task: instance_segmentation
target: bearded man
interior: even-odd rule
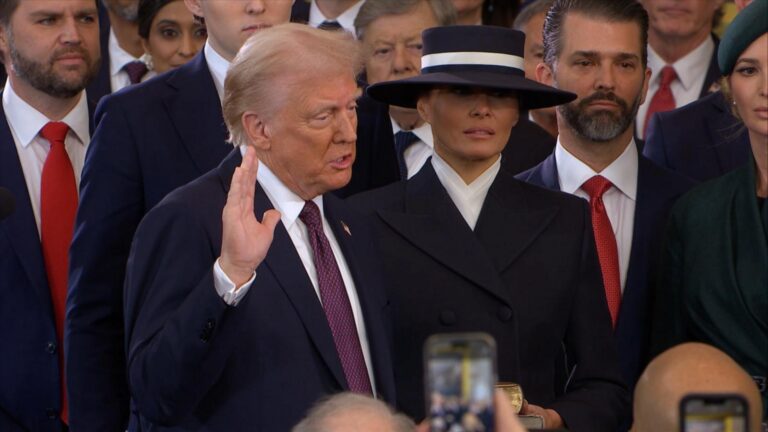
[[[537,66],[537,80],[579,95],[575,101],[556,107],[559,135],[555,151],[540,164],[517,177],[531,183],[577,195],[590,201],[592,221],[605,290],[619,351],[620,366],[629,387],[633,387],[648,360],[649,294],[655,271],[654,258],[660,251],[664,226],[670,207],[678,197],[692,186],[685,178],[657,166],[639,154],[633,136],[635,116],[645,97],[651,72],[647,67],[647,41],[648,15],[641,5],[631,0],[606,2],[598,0],[557,0],[547,14],[543,29],[544,61]]]
[[[15,198],[15,210],[0,222],[0,313],[4,319],[0,331],[0,413],[0,431],[66,431],[68,414],[62,355],[62,336],[67,283],[68,248],[72,238],[80,175],[91,132],[89,107],[84,89],[97,73],[100,61],[98,9],[95,0],[3,0],[0,4],[0,49],[8,78],[3,91],[0,112],[0,187],[7,188]]]

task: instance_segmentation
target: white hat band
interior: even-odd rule
[[[523,57],[508,54],[481,52],[447,52],[443,53],[435,53],[422,56],[421,63],[422,69],[433,67],[448,66],[471,65],[498,66],[524,70],[524,61]]]

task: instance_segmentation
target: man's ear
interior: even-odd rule
[[[554,75],[551,67],[545,63],[542,62],[537,65],[536,69],[536,73],[535,73],[537,81],[550,86],[554,86]]]
[[[0,25],[0,61],[5,62],[5,56],[9,51],[9,47],[7,33],[7,27],[4,25]]]
[[[201,4],[201,0],[184,0],[184,2],[186,6],[190,11],[193,15],[204,18],[204,15],[203,10]]]
[[[259,150],[268,150],[271,146],[271,134],[268,126],[262,117],[258,114],[252,111],[247,111],[242,115],[241,120],[244,132],[249,143]]]
[[[644,79],[643,84],[641,90],[641,95],[640,104],[643,104],[645,101],[647,96],[647,92],[649,85],[651,74],[652,73],[650,68],[646,67],[644,74]]]

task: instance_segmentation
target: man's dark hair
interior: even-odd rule
[[[563,24],[568,13],[578,13],[590,18],[601,19],[611,22],[635,22],[640,28],[642,54],[641,58],[643,67],[647,66],[647,49],[649,18],[647,12],[640,3],[635,0],[555,0],[545,18],[543,29],[544,61],[548,66],[553,67],[562,50],[563,43],[562,38]]]
[[[0,25],[7,27],[10,21],[10,18],[17,8],[19,4],[19,0],[0,0]]]

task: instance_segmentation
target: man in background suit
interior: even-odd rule
[[[698,181],[705,181],[719,176],[747,163],[751,153],[746,129],[741,127],[741,123],[732,113],[731,107],[725,99],[721,91],[717,91],[678,109],[655,114],[649,124],[643,150],[644,155],[661,166],[682,174]],[[740,12],[752,0],[735,0],[736,7]]]
[[[196,178],[216,166],[229,152],[220,104],[224,79],[229,63],[247,38],[259,29],[288,21],[291,3],[284,0],[269,0],[258,2],[239,0],[214,1],[200,0],[184,0],[193,14],[205,18],[209,36],[205,48],[189,63],[167,74],[104,98],[96,111],[97,128],[83,171],[82,194],[71,252],[70,290],[67,302],[67,343],[66,350],[73,430],[125,430],[129,412],[129,396],[125,368],[123,330],[123,286],[126,263],[133,234],[141,218],[170,191]]]
[[[364,0],[295,0],[292,8],[291,21],[294,22],[305,23],[313,27],[332,30],[341,29],[354,34],[354,22],[359,11],[365,2]]]
[[[0,317],[0,431],[66,431],[68,416],[64,377],[62,340],[67,278],[68,247],[72,237],[77,199],[77,185],[91,133],[90,114],[85,87],[96,74],[99,62],[98,14],[95,0],[5,0],[0,5],[0,49],[9,77],[3,91],[0,112],[0,187],[9,190],[15,199],[15,211],[0,222]]]
[[[349,182],[355,153],[356,125],[355,102],[359,94],[355,78],[361,64],[357,43],[347,34],[317,30],[301,24],[288,24],[261,32],[249,40],[235,59],[226,81],[223,113],[233,142],[238,146],[217,168],[172,193],[146,216],[136,233],[126,276],[126,329],[129,378],[144,430],[160,424],[171,430],[230,431],[286,431],[300,421],[317,398],[347,390],[393,401],[394,389],[389,351],[390,337],[387,302],[376,257],[371,255],[372,239],[364,220],[329,192]]]
[[[684,106],[718,89],[717,81],[721,76],[716,57],[718,39],[711,33],[721,15],[720,8],[725,0],[684,0],[671,2],[667,0],[640,0],[649,14],[648,53],[648,66],[651,70],[648,95],[645,101],[639,108],[636,118],[639,138],[645,139],[652,115],[657,112],[661,112]]]
[[[650,74],[646,66],[647,13],[639,6],[626,1],[614,2],[574,1],[568,9],[564,1],[556,0],[544,23],[544,62],[537,67],[538,80],[578,94],[577,101],[557,107],[559,137],[555,151],[539,165],[519,175],[520,179],[545,187],[571,193],[589,200],[607,299],[610,307],[623,375],[631,389],[647,361],[649,330],[650,287],[669,209],[676,199],[691,186],[687,179],[657,166],[640,155],[633,138],[633,124],[637,108],[644,99]]]
[[[97,102],[104,96],[112,93],[133,84],[141,82],[148,72],[146,64],[140,59],[144,52],[138,32],[138,10],[139,0],[99,0],[100,37],[102,64],[98,75],[89,85],[87,89],[90,99]]]
[[[524,6],[513,22],[513,28],[526,34],[524,64],[526,77],[530,79],[536,79],[536,68],[543,58],[543,50],[542,29],[546,14],[554,0],[536,0]],[[527,115],[532,122],[554,137],[558,137],[557,122],[554,106],[542,109],[529,111]],[[554,138],[548,153],[554,148]]]

